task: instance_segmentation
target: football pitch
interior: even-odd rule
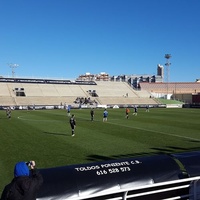
[[[129,114],[129,119],[125,119],[125,109],[108,109],[108,121],[103,123],[103,113],[104,109],[95,109],[94,121],[90,121],[90,109],[72,109],[70,114],[75,114],[77,125],[75,131],[75,137],[71,137],[71,128],[69,124],[69,119],[66,110],[18,110],[12,111],[11,119],[7,119],[5,111],[0,110],[0,145],[1,149],[0,154],[0,195],[3,188],[13,177],[13,168],[16,162],[23,161],[35,160],[38,168],[49,168],[54,167],[116,159],[167,153],[175,153],[200,150],[200,109],[183,109],[177,108],[173,109],[159,108],[153,108],[147,113],[144,108],[138,108],[138,116],[132,115],[133,108]]]

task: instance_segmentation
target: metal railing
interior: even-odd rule
[[[148,185],[135,187],[126,189],[121,189],[119,188],[112,191],[110,191],[110,190],[91,195],[85,196],[81,196],[73,198],[69,198],[67,199],[74,200],[81,200],[85,199],[100,200],[126,200],[130,199],[151,200],[172,200],[183,199],[198,200],[200,199],[200,195],[198,195],[198,183],[200,186],[199,180],[200,182],[200,176],[197,177],[180,179],[178,180],[164,182],[160,183],[156,183]]]

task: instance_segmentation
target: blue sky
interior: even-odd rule
[[[200,0],[0,0],[0,75],[8,76],[12,76],[12,68],[8,66],[10,63],[20,65],[14,69],[16,77],[59,78],[75,79],[80,75],[89,72],[92,74],[98,74],[101,72],[105,72],[111,75],[152,74],[157,74],[157,64],[166,65],[165,53],[171,55],[168,80],[172,82],[193,82],[200,78]]]

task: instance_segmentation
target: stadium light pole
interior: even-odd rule
[[[169,81],[170,69],[169,68],[171,64],[170,62],[171,54],[165,54],[166,62],[165,64],[166,68],[166,77],[167,91],[167,98],[168,96],[168,92],[169,86],[168,83],[169,85]]]
[[[11,69],[12,67],[12,76],[14,79],[15,75],[15,70],[13,70],[19,66],[18,64],[14,64],[10,63],[8,64]]]

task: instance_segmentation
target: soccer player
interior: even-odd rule
[[[108,115],[108,111],[105,109],[103,113],[103,122],[106,122],[107,120]]]
[[[65,108],[67,108],[67,114],[70,118],[71,115],[70,113],[71,111],[71,106],[69,105]]]
[[[72,137],[75,136],[75,131],[76,123],[75,116],[73,113],[72,116],[71,116],[69,121],[72,131]]]
[[[11,119],[11,107],[9,107],[11,106],[7,107],[6,112],[6,114],[8,119]]]
[[[94,108],[92,108],[90,112],[91,117],[91,121],[94,121]]]
[[[128,120],[129,116],[129,112],[130,112],[129,108],[126,108],[126,112],[125,110],[126,114],[126,117]]]
[[[138,109],[137,106],[134,106],[134,110],[133,115],[137,116]]]

